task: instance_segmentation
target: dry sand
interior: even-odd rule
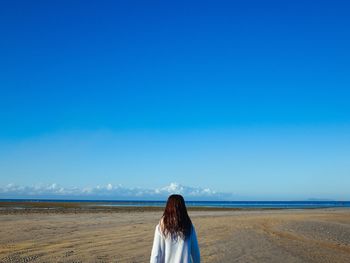
[[[249,211],[190,211],[190,215],[197,231],[203,262],[281,262],[285,263],[294,262],[350,262],[350,209],[313,209],[311,210],[271,210]],[[13,213],[0,212],[0,262],[148,262],[153,239],[154,228],[162,213],[161,211],[151,211],[135,212],[131,210],[124,212],[86,212],[82,213],[68,212],[42,212],[20,211]]]

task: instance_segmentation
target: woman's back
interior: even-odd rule
[[[195,229],[188,214],[184,199],[181,195],[171,195],[168,199],[163,215],[159,223],[156,227],[154,236],[154,240],[152,249],[150,262],[153,263],[200,263],[200,253]]]
[[[170,236],[164,236],[159,223],[156,227],[155,232],[150,263],[188,263],[192,262],[195,263],[200,262],[200,255],[198,243],[195,229],[192,225],[191,233],[188,237],[184,239],[179,236],[175,238]]]

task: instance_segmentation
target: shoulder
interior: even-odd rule
[[[160,224],[158,223],[155,227],[156,232],[159,232],[160,230]]]
[[[157,232],[162,233],[162,230],[164,226],[162,219],[161,219],[158,223],[155,228]]]
[[[191,228],[191,232],[190,230],[191,234],[192,236],[194,234],[195,236],[196,232],[194,225],[192,223]]]
[[[163,218],[161,218],[157,226],[158,226],[158,227],[161,232],[164,228],[164,225]]]

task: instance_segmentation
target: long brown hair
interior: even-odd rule
[[[183,240],[190,236],[192,225],[191,219],[188,214],[184,199],[181,195],[174,194],[169,196],[167,202],[163,215],[161,219],[161,229],[164,235],[166,236],[170,235],[173,240],[180,236]]]

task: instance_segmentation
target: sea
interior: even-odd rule
[[[191,207],[225,208],[248,208],[252,209],[265,208],[294,209],[301,209],[324,208],[350,208],[350,201],[186,201],[186,206]],[[0,199],[1,202],[56,202],[79,203],[92,203],[96,206],[107,207],[165,207],[166,201],[133,200],[79,200],[45,199]]]

